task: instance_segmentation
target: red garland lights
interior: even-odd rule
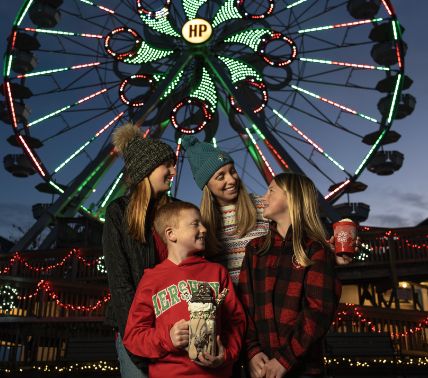
[[[137,0],[137,9],[140,14],[143,15],[147,16],[153,19],[157,19],[163,17],[164,17],[168,14],[171,1],[172,0],[167,0],[165,1],[163,6],[158,10],[150,10],[146,8],[143,4],[143,0]]]
[[[137,75],[133,75],[126,79],[120,84],[119,89],[119,96],[123,103],[130,106],[135,107],[140,107],[144,105],[144,101],[134,101],[136,100],[131,101],[126,97],[125,93],[125,89],[128,84],[130,84],[130,81],[137,80],[143,80],[147,82],[148,82],[151,92],[154,88],[153,84],[153,80],[151,76],[146,74],[135,74]]]
[[[297,48],[293,40],[284,35],[280,33],[274,33],[269,37],[263,38],[259,44],[258,51],[261,56],[265,61],[267,63],[272,66],[279,67],[283,67],[288,65],[296,58],[297,54]],[[290,46],[291,52],[289,58],[285,60],[279,59],[274,59],[269,57],[266,52],[267,45],[276,40],[281,40],[285,42]]]
[[[28,269],[35,272],[47,272],[54,269],[64,266],[65,262],[74,256],[82,263],[86,266],[90,267],[100,263],[100,261],[104,257],[102,256],[91,261],[86,259],[80,255],[80,250],[76,249],[72,249],[62,260],[54,264],[41,267],[37,267],[29,264],[27,260],[17,251],[9,261],[8,265],[0,271],[0,275],[9,273],[12,266],[17,262],[22,264]]]
[[[141,38],[137,32],[130,28],[120,27],[113,30],[106,36],[104,44],[107,52],[109,54],[118,60],[122,60],[126,58],[129,58],[135,55],[138,50],[138,46],[141,42]],[[127,33],[131,35],[134,39],[134,45],[132,48],[125,52],[120,53],[113,50],[110,45],[113,36],[120,33]]]
[[[267,8],[264,12],[257,14],[251,14],[246,11],[245,6],[245,0],[237,0],[237,7],[243,18],[250,19],[254,20],[263,19],[271,14],[272,14],[274,7],[274,0],[267,0],[268,4]]]
[[[213,116],[209,109],[208,104],[194,97],[186,97],[181,101],[177,104],[176,104],[171,113],[170,119],[173,126],[183,134],[194,134],[201,131],[207,124],[211,120]],[[180,125],[177,120],[177,114],[180,109],[184,107],[191,105],[195,105],[200,108],[202,112],[203,120],[196,127],[192,128],[187,128]]]
[[[262,82],[258,82],[253,79],[247,79],[240,82],[236,84],[236,89],[243,85],[248,85],[249,87],[253,87],[261,91],[262,96],[260,105],[252,110],[254,113],[258,113],[263,110],[266,105],[268,101],[268,94],[266,89],[266,85]],[[243,113],[243,111],[236,102],[235,98],[233,96],[229,96],[229,99],[231,104],[237,112],[242,113]]]

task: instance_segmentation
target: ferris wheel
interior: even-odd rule
[[[177,175],[172,184],[171,194],[185,199],[192,181],[181,141],[182,135],[193,134],[231,153],[249,190],[261,193],[274,174],[289,169],[306,174],[317,184],[324,212],[334,218],[333,203],[345,194],[364,190],[366,185],[356,180],[366,168],[377,174],[389,174],[400,168],[404,156],[400,152],[384,150],[384,145],[397,141],[400,135],[391,129],[393,120],[410,114],[414,106],[414,97],[401,93],[412,84],[404,74],[405,43],[401,39],[402,29],[389,0],[213,0],[147,1],[135,0],[25,0],[14,21],[4,64],[2,120],[11,125],[15,135],[9,141],[22,148],[23,153],[4,157],[5,168],[18,177],[37,173],[44,179],[37,189],[58,195],[50,214],[66,216],[81,212],[102,220],[108,202],[125,191],[122,163],[110,142],[111,132],[121,124],[131,121],[140,126],[147,137],[163,139],[175,149],[178,158]],[[39,221],[41,228],[51,218],[47,217]]]

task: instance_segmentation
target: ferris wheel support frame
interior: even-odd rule
[[[38,220],[33,225],[20,239],[12,248],[11,251],[20,251],[25,249],[49,226],[54,222],[55,218],[61,215],[66,217],[75,215],[79,210],[84,199],[92,190],[93,185],[98,181],[107,169],[96,169],[101,163],[106,167],[110,165],[115,159],[116,155],[113,151],[113,147],[110,143],[100,151],[94,160],[87,164],[80,174],[73,179],[72,183],[49,208],[47,208]],[[54,240],[56,228],[55,226],[42,243],[43,248],[48,248]]]

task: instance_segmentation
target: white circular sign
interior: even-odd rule
[[[212,33],[212,28],[209,22],[203,19],[196,18],[186,22],[182,28],[182,35],[184,39],[190,43],[195,44],[199,44],[207,41],[210,37]]]

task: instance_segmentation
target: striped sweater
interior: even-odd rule
[[[236,204],[220,207],[220,211],[222,216],[222,233],[220,237],[224,248],[213,260],[221,264],[227,268],[234,284],[237,285],[239,280],[239,275],[243,259],[245,255],[245,249],[247,244],[253,239],[267,234],[269,227],[269,223],[263,216],[263,202],[261,197],[251,194],[249,194],[256,208],[257,212],[256,225],[249,233],[240,238],[236,232],[237,228],[236,221]]]

